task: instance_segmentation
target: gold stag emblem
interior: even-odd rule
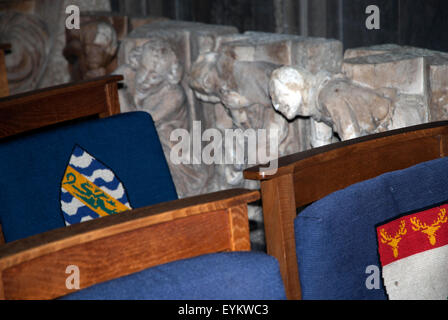
[[[446,209],[444,208],[439,211],[437,220],[435,220],[432,225],[429,226],[425,223],[422,224],[419,219],[415,217],[410,219],[411,223],[413,224],[412,229],[415,231],[423,230],[421,232],[426,234],[427,235],[431,245],[435,245],[436,243],[436,232],[440,229],[441,225],[448,222],[448,217],[446,214]]]
[[[384,228],[380,230],[381,238],[382,236],[381,242],[388,245],[392,247],[394,257],[397,258],[398,256],[398,250],[399,246],[398,245],[402,238],[401,236],[405,235],[407,232],[405,220],[402,220],[398,231],[395,235],[394,237],[388,235]]]

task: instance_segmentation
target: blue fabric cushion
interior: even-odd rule
[[[380,271],[375,225],[405,213],[441,203],[448,199],[448,157],[427,162],[402,170],[387,173],[378,177],[355,184],[345,189],[333,193],[311,205],[300,213],[295,220],[295,238],[301,285],[304,299],[387,299],[384,288],[368,290],[365,284],[367,277],[372,273],[366,273],[366,268],[370,265],[377,265]]]
[[[144,112],[132,112],[101,119],[90,120],[46,130],[0,143],[0,218],[6,242],[8,242],[65,226],[60,203],[61,182],[73,148],[78,145],[111,168],[124,184],[132,207],[136,208],[178,198],[162,149],[157,133],[150,115]]]
[[[110,300],[116,299],[131,300],[135,299],[144,300],[226,300],[234,299],[243,300],[253,300],[286,299],[284,288],[280,274],[277,260],[270,256],[257,252],[232,252],[230,253],[217,253],[181,260],[147,269],[143,271],[93,286],[66,296],[61,299],[75,300],[105,299]]]

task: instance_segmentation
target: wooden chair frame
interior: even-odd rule
[[[361,181],[366,180],[387,172],[406,168],[422,162],[447,156],[448,150],[448,121],[442,121],[415,126],[362,137],[317,148],[279,158],[277,171],[263,174],[258,166],[247,169],[244,173],[245,179],[260,180],[267,249],[269,254],[275,256],[278,260],[288,299],[301,299],[301,293],[296,254],[293,222],[297,214],[297,209],[316,201],[335,191]]]
[[[247,213],[247,203],[259,200],[259,191],[233,189],[154,205],[50,231],[27,238],[0,245],[0,299],[53,299],[75,291],[67,288],[65,283],[68,276],[65,272],[68,265],[77,265],[80,271],[80,290],[95,284],[137,272],[153,266],[181,259],[209,253],[227,251],[250,251],[249,227]],[[44,126],[88,116],[98,116],[103,117],[120,113],[117,91],[117,81],[121,80],[122,76],[107,76],[99,79],[45,89],[0,99],[0,142],[11,135],[22,134]]]
[[[11,45],[9,44],[4,43],[4,44],[0,43],[0,97],[8,96],[9,94],[9,89],[7,76],[5,60],[5,52],[11,50]]]

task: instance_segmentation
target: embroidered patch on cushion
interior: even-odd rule
[[[75,146],[72,153],[61,183],[60,203],[66,225],[78,223],[100,217],[118,213],[132,209],[127,196],[126,191],[122,183],[111,169],[101,162],[96,159],[86,151],[79,146]]]
[[[430,209],[402,216],[377,227],[378,250],[382,269],[382,276],[389,299],[443,299],[448,300],[448,203]]]

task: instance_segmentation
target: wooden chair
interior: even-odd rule
[[[247,203],[259,200],[259,191],[233,189],[149,206],[49,231],[0,245],[0,299],[52,299],[74,292],[65,286],[67,275],[64,271],[67,265],[77,265],[82,271],[81,289],[112,279],[118,278],[154,266],[181,259],[217,252],[250,250]],[[106,117],[120,113],[117,91],[117,81],[121,80],[122,76],[109,76],[98,79],[44,89],[0,99],[0,144],[37,132],[44,126],[56,125],[63,121],[71,121],[82,118]]]
[[[11,48],[10,44],[0,44],[0,97],[8,96],[9,94],[8,80],[7,77],[5,61],[5,52],[10,50]]]
[[[297,210],[334,192],[361,181],[373,178],[387,172],[403,169],[430,160],[445,157],[448,151],[448,121],[425,124],[363,137],[309,150],[280,158],[278,162],[278,171],[271,175],[261,174],[258,166],[247,169],[244,173],[245,179],[261,180],[261,188],[267,247],[268,253],[276,257],[280,264],[281,272],[286,289],[288,299],[301,299],[301,294],[294,231],[294,220],[297,215]]]

